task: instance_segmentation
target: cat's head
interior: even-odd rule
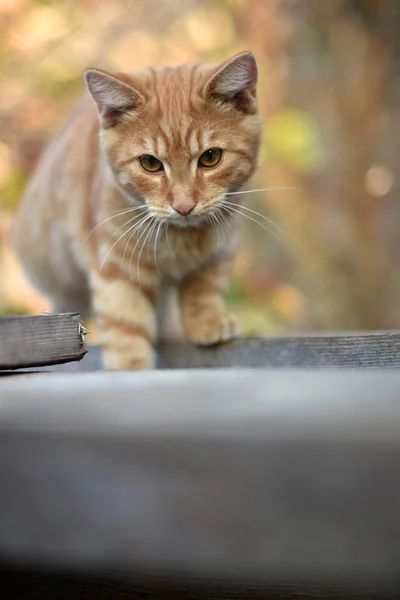
[[[85,77],[88,89],[97,106],[101,124],[101,142],[116,183],[130,201],[145,203],[153,215],[180,225],[196,225],[218,206],[226,194],[242,187],[253,173],[258,161],[261,127],[260,116],[257,110],[256,91],[258,72],[255,57],[246,51],[219,65],[201,64],[176,68],[147,69],[130,75],[112,74],[97,70],[86,70]]]

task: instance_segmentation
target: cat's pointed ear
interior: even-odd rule
[[[213,101],[224,104],[230,104],[242,112],[253,113],[256,111],[256,91],[258,79],[258,71],[256,58],[251,52],[245,52],[237,55],[226,62],[211,78],[206,84],[205,93],[206,100]]]
[[[100,117],[104,125],[108,126],[112,126],[118,123],[121,118],[128,112],[136,110],[143,102],[143,98],[140,93],[136,90],[128,83],[115,76],[103,71],[95,69],[90,69],[85,71],[84,76],[88,90],[97,106]]]

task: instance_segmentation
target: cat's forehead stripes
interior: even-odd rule
[[[131,84],[137,88],[144,100],[135,113],[127,117],[127,124],[132,123],[126,129],[125,133],[130,152],[149,153],[164,161],[186,164],[206,150],[214,146],[223,147],[232,143],[238,144],[238,136],[240,128],[240,116],[210,109],[204,97],[205,86],[213,71],[212,67],[194,65],[177,68],[146,69],[132,76]],[[115,141],[120,146],[120,130],[117,131]],[[244,127],[243,134],[253,136],[253,132],[246,132]],[[115,136],[111,130],[110,137]],[[124,159],[129,160],[128,156]]]
[[[143,112],[151,115],[151,121],[150,125],[155,139],[154,142],[160,154],[166,154],[171,148],[184,147],[189,148],[192,153],[198,152],[202,142],[201,136],[204,132],[199,131],[202,125],[202,105],[201,90],[205,83],[204,74],[199,71],[198,65],[192,67],[183,67],[175,69],[148,69],[147,73],[143,72],[141,78],[142,88],[145,92],[147,102]]]

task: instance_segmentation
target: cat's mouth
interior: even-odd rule
[[[191,211],[187,214],[181,214],[177,211],[169,212],[166,215],[166,211],[162,209],[158,210],[153,207],[150,211],[156,219],[175,227],[180,228],[195,228],[207,226],[211,227],[213,222],[216,223],[217,219],[214,215],[216,211],[212,208],[204,207],[196,207],[195,210]]]
[[[207,221],[207,213],[194,213],[196,214],[181,215],[177,214],[169,217],[168,222],[177,227],[189,228],[190,227],[198,227],[205,224]]]

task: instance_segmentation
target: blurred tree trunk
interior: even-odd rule
[[[348,208],[349,228],[349,241],[348,306],[349,324],[357,328],[372,329],[386,327],[386,306],[387,290],[390,279],[386,270],[386,254],[380,226],[380,217],[383,211],[382,199],[371,196],[366,187],[366,176],[369,170],[380,158],[380,148],[383,138],[388,67],[389,58],[379,37],[379,25],[384,3],[367,0],[363,2],[343,2],[338,11],[338,15],[330,27],[330,35],[332,56],[342,67],[342,77],[338,79],[333,91],[332,100],[337,111],[338,130],[341,137],[342,166],[337,174],[343,181],[343,191]]]
[[[255,0],[239,7],[237,17],[238,27],[243,37],[264,61],[273,63],[272,73],[276,70],[275,76],[262,83],[262,107],[266,116],[291,102],[315,116],[320,125],[330,156],[324,172],[308,175],[281,161],[267,161],[263,166],[263,184],[273,187],[290,185],[307,191],[304,196],[292,195],[278,200],[274,194],[268,204],[288,237],[293,251],[295,276],[308,301],[307,326],[324,329],[368,329],[383,328],[388,325],[387,311],[388,293],[391,280],[381,223],[385,199],[373,197],[366,187],[366,175],[372,165],[379,162],[387,109],[387,94],[389,74],[399,50],[399,28],[393,25],[400,13],[394,2],[381,2],[377,0],[313,0],[287,3],[282,0]],[[293,29],[291,40],[289,34],[288,19]]]

